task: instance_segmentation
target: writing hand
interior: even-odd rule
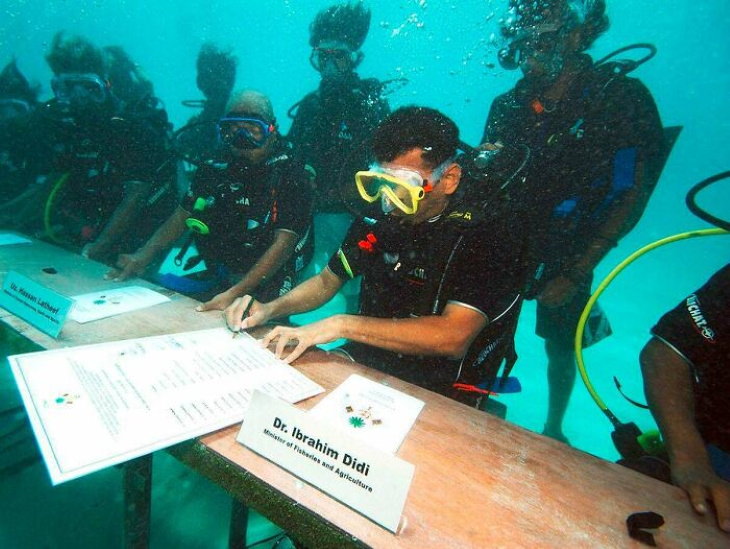
[[[271,316],[268,310],[267,304],[256,302],[252,296],[246,295],[236,299],[224,310],[224,315],[229,331],[237,332],[261,325],[267,322]]]

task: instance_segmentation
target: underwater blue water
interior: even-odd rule
[[[202,41],[231,47],[239,59],[237,87],[255,87],[270,95],[283,130],[289,127],[286,110],[319,82],[309,63],[308,25],[317,11],[331,3],[323,0],[208,0],[204,1],[140,0],[5,0],[0,8],[0,64],[15,56],[22,72],[42,86],[42,98],[50,97],[50,72],[43,59],[54,33],[60,29],[86,36],[99,45],[120,44],[131,54],[154,84],[176,128],[195,112],[181,105],[181,100],[202,98],[195,85],[195,59]],[[708,225],[690,214],[683,201],[691,184],[730,167],[730,120],[729,113],[730,5],[726,0],[607,0],[611,27],[590,52],[597,58],[626,44],[649,41],[658,47],[658,55],[633,73],[651,89],[665,125],[683,125],[683,130],[642,220],[597,269],[597,281],[632,251],[659,238]],[[502,71],[496,63],[496,49],[490,40],[506,0],[381,0],[369,2],[374,17],[364,49],[366,57],[358,72],[364,77],[407,78],[408,84],[389,95],[390,105],[421,104],[441,109],[458,123],[465,141],[477,145],[492,98],[511,87],[519,74]],[[628,394],[643,401],[637,356],[658,316],[730,259],[730,237],[701,238],[670,245],[643,257],[620,275],[601,301],[613,324],[614,336],[586,352],[586,363],[599,394],[621,420],[637,422],[641,428],[653,427],[649,414],[626,403],[613,387],[612,376],[617,374]],[[541,431],[546,411],[545,359],[541,341],[533,335],[534,305],[527,303],[518,331],[519,361],[513,373],[521,379],[523,392],[502,397],[509,407],[508,419],[530,429]],[[611,460],[618,458],[609,438],[610,426],[578,381],[564,427],[574,446]],[[700,203],[722,218],[730,218],[730,194],[727,180],[700,195]],[[9,526],[0,518],[0,529]]]

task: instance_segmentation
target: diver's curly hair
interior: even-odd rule
[[[560,20],[563,26],[571,29],[579,26],[582,27],[580,49],[582,51],[587,49],[609,28],[609,20],[606,14],[606,0],[509,0],[509,14],[503,23],[502,34],[510,38],[518,28],[538,25],[542,22]]]
[[[49,53],[46,56],[46,61],[54,74],[71,73],[93,73],[103,77],[107,77],[107,69],[102,51],[84,37],[73,35],[68,35],[63,31],[59,31],[54,36]]]
[[[582,39],[579,49],[586,50],[609,28],[609,19],[606,13],[606,4],[605,0],[572,0],[568,2],[569,8],[575,15],[579,25],[583,26]]]
[[[349,45],[353,51],[360,49],[365,40],[370,27],[371,15],[369,8],[365,7],[362,1],[334,5],[319,12],[309,27],[310,33],[309,45],[316,48],[322,41],[329,40],[341,41]]]

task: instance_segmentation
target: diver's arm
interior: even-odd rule
[[[129,228],[134,222],[136,216],[140,214],[150,186],[149,184],[141,181],[126,181],[124,185],[124,197],[96,240],[85,248],[84,255],[92,259],[103,256],[109,249]]]
[[[587,279],[596,267],[603,259],[636,224],[643,213],[650,194],[643,183],[645,181],[644,164],[640,162],[636,165],[634,183],[613,205],[606,220],[595,231],[592,240],[579,256],[575,260],[568,276],[573,280]]]
[[[315,345],[327,343],[343,338],[393,352],[411,355],[440,356],[459,358],[465,354],[473,340],[487,324],[487,319],[482,313],[470,307],[449,303],[441,314],[414,318],[379,318],[356,315],[336,315],[311,324],[299,327],[275,327],[264,339],[264,344],[276,343],[276,356],[290,363],[300,356],[306,349]],[[284,350],[290,343],[296,346],[288,351]]]
[[[171,216],[165,221],[142,247],[133,253],[129,254],[122,254],[117,258],[116,265],[118,269],[110,271],[105,277],[118,281],[122,281],[139,274],[161,253],[169,249],[174,242],[186,231],[186,220],[190,217],[190,213],[178,206]]]
[[[547,282],[537,299],[543,305],[549,307],[562,306],[574,297],[583,284],[590,279],[594,270],[609,252],[613,248],[617,246],[619,240],[633,228],[642,214],[647,202],[649,193],[643,184],[644,179],[643,163],[638,163],[635,172],[635,184],[611,205],[611,209],[604,223],[593,231],[592,238],[582,251],[575,256],[571,264],[563,271]]]
[[[50,184],[47,182],[42,184],[31,184],[24,192],[0,206],[0,227],[21,230],[38,223],[42,219],[43,211],[47,203]]]
[[[286,262],[291,256],[295,249],[299,236],[291,230],[280,230],[275,231],[274,241],[258,260],[245,274],[239,282],[224,292],[197,307],[197,311],[223,310],[231,304],[235,298],[251,293],[268,278],[274,275]]]
[[[718,522],[724,530],[730,531],[730,484],[719,478],[712,468],[705,445],[694,420],[694,399],[690,367],[684,358],[661,340],[654,338],[642,350],[640,358],[645,392],[649,406],[665,441],[670,460],[673,481],[687,492],[691,503],[696,512],[704,515],[708,510],[707,500],[712,501],[716,509]]]
[[[250,296],[245,296],[238,298],[225,310],[224,314],[228,326],[233,332],[263,324],[273,319],[313,310],[328,302],[337,292],[343,284],[342,280],[326,266],[321,272],[300,284],[284,295],[268,303],[255,302],[248,317],[244,318],[243,314],[247,307]]]
[[[694,459],[701,458],[701,461],[708,461],[703,442],[694,421],[694,407],[690,367],[684,359],[662,341],[654,338],[643,349],[640,356],[641,367],[644,381],[644,389],[648,403],[667,444],[667,448],[672,459],[684,460],[688,456]]]
[[[609,252],[617,246],[618,242],[637,222],[646,203],[646,199],[642,199],[644,191],[637,185],[626,191],[622,197],[616,201],[606,221],[594,231],[592,238],[584,249],[573,258],[572,264],[556,276],[547,282],[537,299],[542,305],[549,307],[562,306],[574,297],[583,284],[590,279],[594,270]]]
[[[171,216],[160,226],[150,239],[136,252],[140,254],[151,262],[157,255],[169,249],[174,242],[185,232],[187,219],[192,215],[182,207],[178,206]]]

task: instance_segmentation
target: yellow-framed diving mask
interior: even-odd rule
[[[356,187],[363,200],[372,203],[380,198],[383,212],[388,214],[397,208],[407,215],[415,214],[418,209],[418,204],[433,187],[419,172],[405,168],[389,168],[374,164],[366,171],[360,171],[355,174]]]

